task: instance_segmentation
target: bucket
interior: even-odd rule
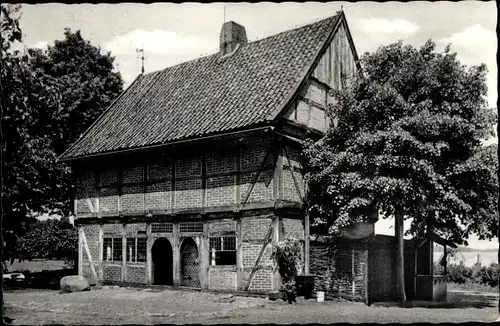
[[[322,291],[318,291],[317,294],[317,302],[324,302],[324,292]]]

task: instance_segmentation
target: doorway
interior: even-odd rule
[[[183,286],[199,288],[201,287],[200,283],[199,270],[200,272],[198,257],[198,251],[197,246],[195,242],[192,238],[186,238],[183,242],[181,248],[181,285]]]
[[[153,284],[166,285],[173,285],[173,258],[172,247],[168,239],[162,237],[157,239],[154,243],[152,247],[153,276]]]

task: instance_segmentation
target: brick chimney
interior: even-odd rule
[[[230,21],[223,24],[220,35],[220,52],[222,56],[224,56],[231,53],[235,50],[240,46],[247,44],[247,37],[246,32],[244,27],[232,21]]]

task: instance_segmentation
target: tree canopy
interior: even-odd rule
[[[363,73],[351,80],[349,87],[333,93],[339,101],[329,108],[329,114],[338,121],[337,127],[329,130],[318,143],[309,143],[305,151],[309,172],[308,176],[310,211],[316,222],[329,224],[331,233],[340,233],[342,228],[356,222],[370,219],[374,210],[380,211],[384,217],[392,216],[398,211],[407,218],[414,219],[410,233],[417,234],[431,224],[437,232],[458,243],[465,243],[470,233],[477,233],[481,239],[496,236],[497,218],[496,200],[498,192],[497,176],[498,163],[493,146],[483,147],[481,142],[492,135],[497,112],[487,106],[485,77],[487,70],[485,64],[468,68],[462,65],[448,46],[443,53],[436,53],[434,43],[429,41],[419,49],[400,43],[380,47],[376,52],[362,56]]]
[[[15,239],[27,230],[34,216],[43,213],[69,215],[72,209],[73,177],[69,165],[57,161],[58,156],[86,130],[89,126],[118,95],[122,91],[123,83],[120,73],[113,71],[113,58],[110,53],[102,54],[100,49],[82,38],[80,31],[72,32],[66,28],[63,40],[57,40],[46,50],[35,49],[13,50],[12,43],[22,42],[22,34],[19,26],[20,6],[16,5],[2,4],[1,32],[2,36],[2,70],[1,74],[2,96],[1,100],[2,112],[2,176],[3,234],[6,245],[3,260],[13,258],[16,254]]]
[[[494,135],[495,112],[486,105],[486,68],[484,64],[467,68],[447,46],[443,53],[436,53],[434,42],[428,41],[419,50],[401,42],[381,47],[373,53],[367,53],[361,58],[362,73],[353,77],[346,89],[331,92],[338,102],[327,110],[330,117],[337,120],[337,126],[328,130],[323,138],[315,143],[309,142],[304,152],[309,171],[306,177],[309,187],[308,198],[309,214],[314,219],[313,224],[327,225],[331,233],[338,234],[354,223],[372,221],[375,212],[383,218],[394,217],[396,245],[396,282],[399,299],[405,302],[403,224],[404,219],[412,219],[409,233],[420,237],[432,232],[459,244],[466,244],[470,233],[476,233],[481,239],[495,237],[498,226],[498,182],[497,177],[498,165],[492,148],[482,146],[482,141]]]

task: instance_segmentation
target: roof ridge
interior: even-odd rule
[[[277,37],[283,34],[291,33],[300,29],[304,29],[305,28],[316,24],[320,25],[320,23],[324,23],[326,21],[336,19],[341,12],[342,11],[337,11],[334,15],[326,18],[322,18],[312,22],[307,23],[303,25],[271,35],[265,37],[260,39],[249,42],[243,47],[245,47],[249,45],[258,43],[269,39],[275,37]],[[170,68],[179,67],[185,64],[191,63],[195,62],[199,60],[206,59],[213,56],[217,56],[220,52],[215,52],[210,54],[209,54],[178,63],[177,64],[160,69],[149,72],[143,75],[148,75],[160,72]]]
[[[326,21],[335,19],[340,12],[337,12],[334,16],[330,16],[326,18],[321,18],[317,20],[309,22],[303,25],[292,28],[294,29],[290,29],[271,35],[267,36],[263,38],[250,42],[247,43],[249,44],[253,44],[264,40],[284,34],[293,32],[316,24],[320,25],[320,23],[324,23]]]

